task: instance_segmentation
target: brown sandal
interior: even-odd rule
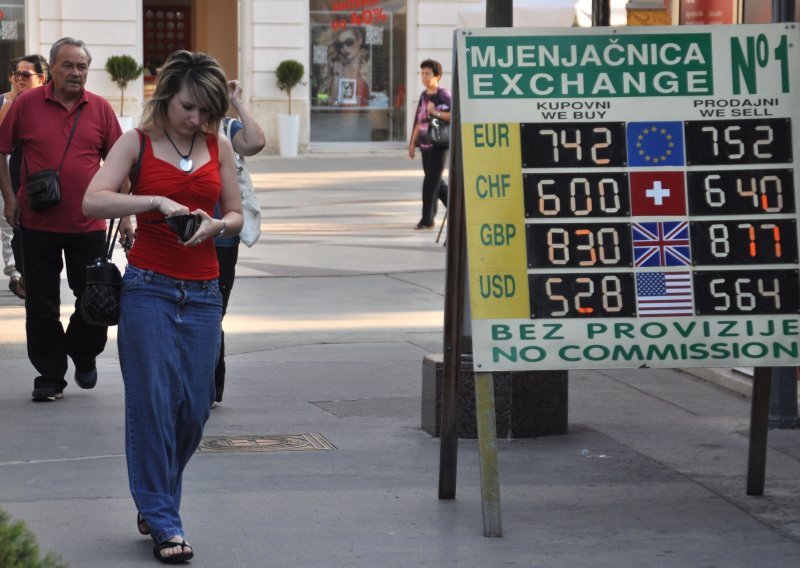
[[[145,536],[150,535],[150,531],[151,532],[147,523],[143,516],[137,512],[137,528],[141,535]]]

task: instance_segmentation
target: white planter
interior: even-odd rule
[[[280,155],[284,157],[293,157],[297,155],[299,143],[300,115],[295,115],[277,114],[280,151]]]
[[[117,116],[121,129],[125,132],[132,130],[134,126],[133,117],[127,116]]]

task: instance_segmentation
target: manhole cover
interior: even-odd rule
[[[319,433],[306,433],[302,434],[276,435],[204,436],[198,449],[199,452],[255,452],[288,451],[323,450],[335,450],[335,446]]]

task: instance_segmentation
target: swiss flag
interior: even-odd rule
[[[687,209],[686,205],[684,173],[680,171],[647,171],[645,172],[630,172],[630,179],[632,216],[655,216],[686,215]]]

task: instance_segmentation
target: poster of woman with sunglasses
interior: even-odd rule
[[[344,29],[327,31],[329,38],[327,42],[327,64],[323,67],[318,90],[318,100],[326,104],[333,105],[367,106],[369,102],[372,68],[368,51],[365,45],[365,31],[363,27],[357,26],[348,26]]]

